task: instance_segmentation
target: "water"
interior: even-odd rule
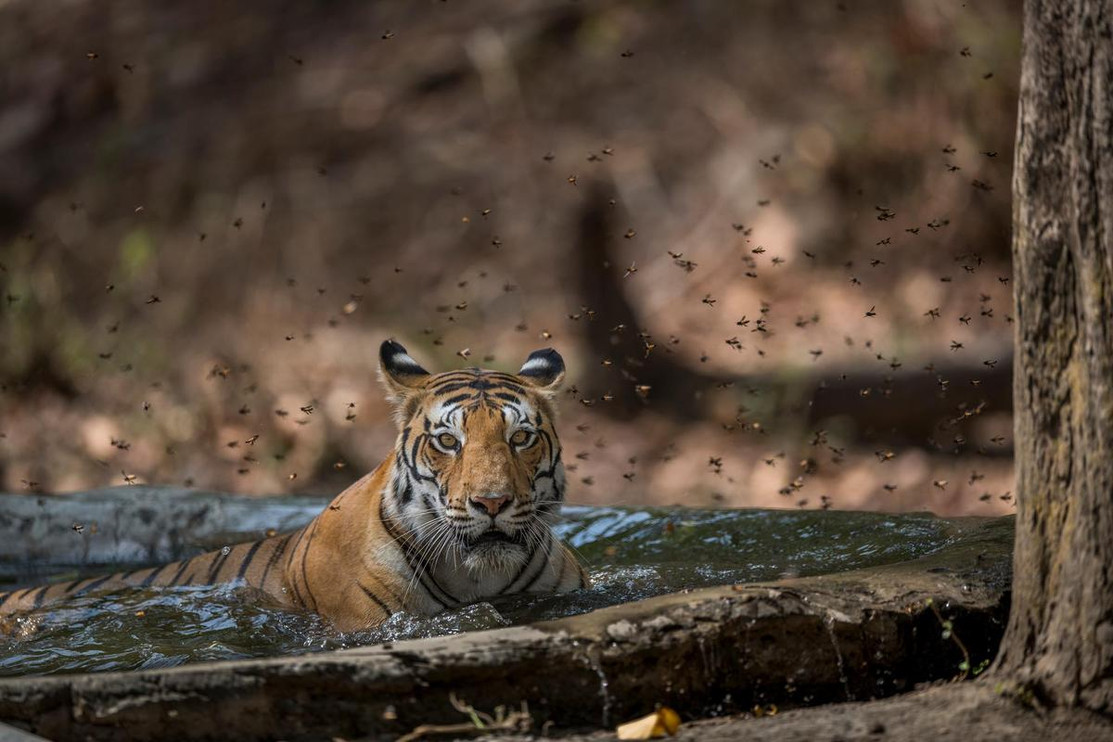
[[[621,603],[691,588],[836,572],[914,559],[944,548],[962,536],[958,523],[929,516],[844,512],[594,508],[569,507],[557,532],[580,554],[594,581],[590,589],[567,595],[517,596],[493,604],[483,603],[423,619],[398,614],[377,629],[340,636],[315,615],[278,609],[257,592],[229,586],[135,589],[84,596],[9,622],[0,638],[0,676],[162,668],[191,662],[293,654],[493,628],[571,615]],[[254,533],[221,535],[224,544],[256,537]],[[73,579],[74,569],[55,570],[56,579]]]

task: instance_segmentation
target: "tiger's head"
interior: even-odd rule
[[[390,515],[429,557],[448,557],[476,576],[493,571],[510,572],[524,565],[557,515],[564,497],[565,474],[554,420],[553,399],[565,375],[562,357],[553,349],[535,350],[516,374],[472,368],[430,375],[395,341],[385,341],[380,350],[380,373],[395,409],[399,427],[394,474],[388,493]]]

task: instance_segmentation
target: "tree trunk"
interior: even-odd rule
[[[1113,0],[1026,0],[1014,183],[1014,258],[1017,336],[1014,384],[1018,503],[1014,588],[1010,621],[998,660],[996,676],[1016,681],[1045,703],[1085,707],[1106,714],[1113,713]]]

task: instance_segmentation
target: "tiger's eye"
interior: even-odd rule
[[[511,443],[516,446],[523,446],[529,441],[530,437],[529,431],[522,430],[518,430],[512,434]]]
[[[455,436],[447,433],[443,433],[438,436],[437,440],[441,446],[447,449],[452,449],[456,447],[458,442]]]

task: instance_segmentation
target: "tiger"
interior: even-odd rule
[[[566,373],[563,358],[551,347],[532,352],[516,374],[473,368],[430,374],[397,341],[387,339],[379,349],[379,375],[393,409],[398,432],[393,450],[379,466],[340,493],[319,515],[298,531],[225,548],[159,566],[0,593],[0,615],[36,610],[52,602],[101,591],[135,588],[233,583],[262,591],[283,606],[315,612],[342,632],[374,628],[399,612],[422,617],[509,594],[566,592],[588,587],[589,576],[570,548],[553,534],[565,497],[565,472],[554,419],[555,398]]]

